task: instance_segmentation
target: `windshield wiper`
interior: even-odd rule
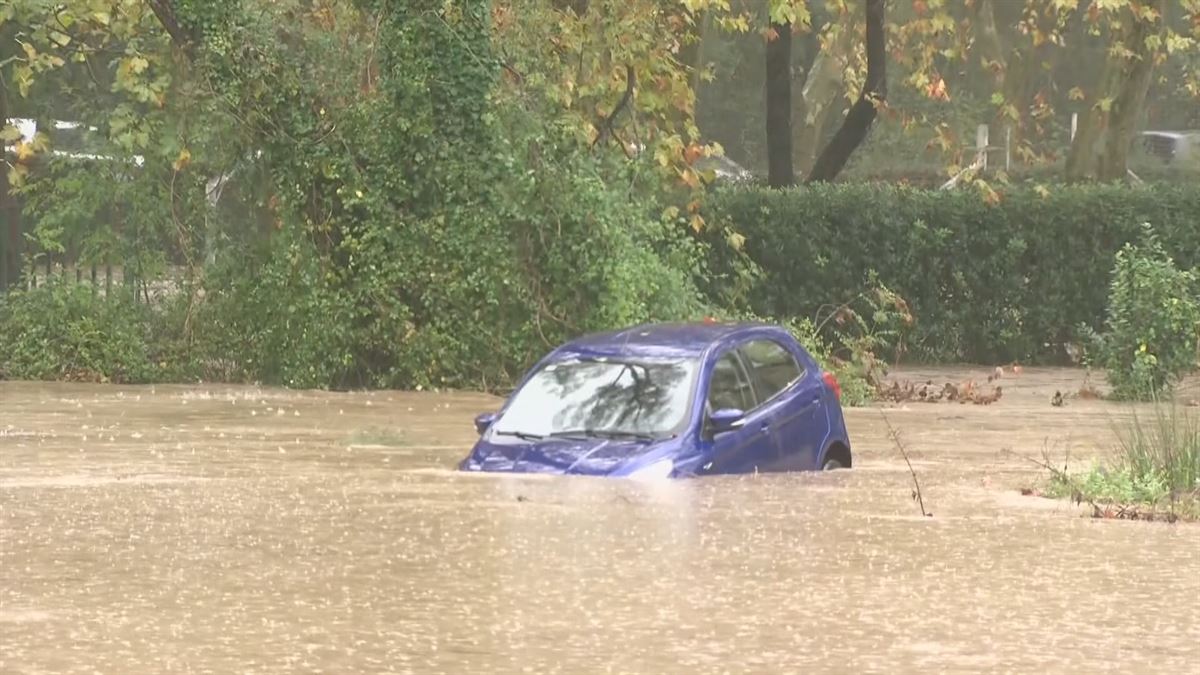
[[[514,436],[523,440],[528,440],[532,441],[545,439],[544,435],[534,433],[518,431],[496,431],[496,435]]]
[[[558,431],[550,434],[551,437],[569,437],[592,438],[625,439],[648,440],[655,440],[655,436],[646,433],[617,430],[591,429],[574,429],[572,430]]]

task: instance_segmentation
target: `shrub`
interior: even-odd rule
[[[144,382],[154,378],[155,372],[147,342],[147,331],[151,318],[149,309],[137,303],[122,289],[115,289],[110,297],[98,296],[87,286],[79,286],[56,278],[41,287],[0,296],[0,373],[15,379],[80,379],[119,382]]]
[[[928,360],[990,362],[1053,360],[1064,357],[1063,343],[1076,340],[1080,323],[1097,330],[1105,324],[1109,263],[1123,244],[1137,240],[1139,223],[1149,221],[1184,269],[1200,262],[1200,231],[1194,227],[1194,214],[1200,212],[1200,188],[1193,186],[1143,186],[1095,185],[1059,186],[1047,191],[1030,186],[1010,187],[994,205],[970,190],[943,191],[874,184],[835,184],[774,190],[758,187],[731,187],[716,192],[706,207],[712,256],[708,264],[713,280],[703,289],[714,302],[734,301],[763,316],[815,317],[823,304],[843,302],[857,296],[875,271],[880,282],[906,299],[916,320],[909,342],[911,353]],[[725,242],[744,238],[744,256]]]
[[[1200,306],[1195,297],[1195,275],[1191,272],[1178,270],[1150,227],[1145,225],[1140,244],[1126,243],[1117,254],[1110,287],[1106,333],[1093,341],[1101,363],[1107,370],[1114,397],[1128,399],[1148,399],[1173,386],[1176,380],[1194,367],[1197,326],[1200,321]]]

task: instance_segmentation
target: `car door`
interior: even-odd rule
[[[762,418],[769,421],[770,433],[780,460],[772,469],[784,471],[814,469],[818,460],[821,444],[825,435],[825,420],[820,414],[824,389],[817,374],[808,371],[789,349],[779,342],[768,338],[758,338],[746,342],[738,348],[755,388]]]
[[[705,419],[717,410],[731,408],[747,411],[747,416],[739,428],[715,434],[707,422],[702,429],[701,442],[708,446],[709,461],[700,468],[704,473],[742,473],[766,470],[778,460],[777,444],[771,435],[769,421],[754,410],[758,407],[753,385],[738,353],[734,350],[728,350],[717,359],[706,384]]]

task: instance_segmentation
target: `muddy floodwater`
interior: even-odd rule
[[[472,416],[497,405],[493,397],[456,393],[316,393],[251,387],[187,386],[131,387],[0,382],[0,673],[519,673],[1200,672],[1200,526],[1091,520],[1070,504],[1019,495],[1019,488],[1039,481],[1039,468],[1011,453],[1088,463],[1112,446],[1112,424],[1128,411],[1117,404],[1075,400],[1060,409],[1048,404],[1054,391],[1079,389],[1081,371],[1031,369],[1003,381],[1006,396],[994,405],[918,404],[847,411],[856,469],[835,473],[720,477],[646,484],[606,479],[462,475],[452,469],[473,443]],[[883,414],[903,435],[932,517],[920,516],[907,467],[888,439]],[[985,376],[984,370],[900,373],[914,379]]]

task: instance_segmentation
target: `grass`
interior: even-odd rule
[[[1135,412],[1132,419],[1116,427],[1117,444],[1115,453],[1109,460],[1082,473],[1073,473],[1044,464],[1051,472],[1051,480],[1045,492],[1046,496],[1065,498],[1092,505],[1096,517],[1106,517],[1153,520],[1200,520],[1200,418],[1175,404],[1159,404],[1154,407],[1152,415],[1147,419]]]

